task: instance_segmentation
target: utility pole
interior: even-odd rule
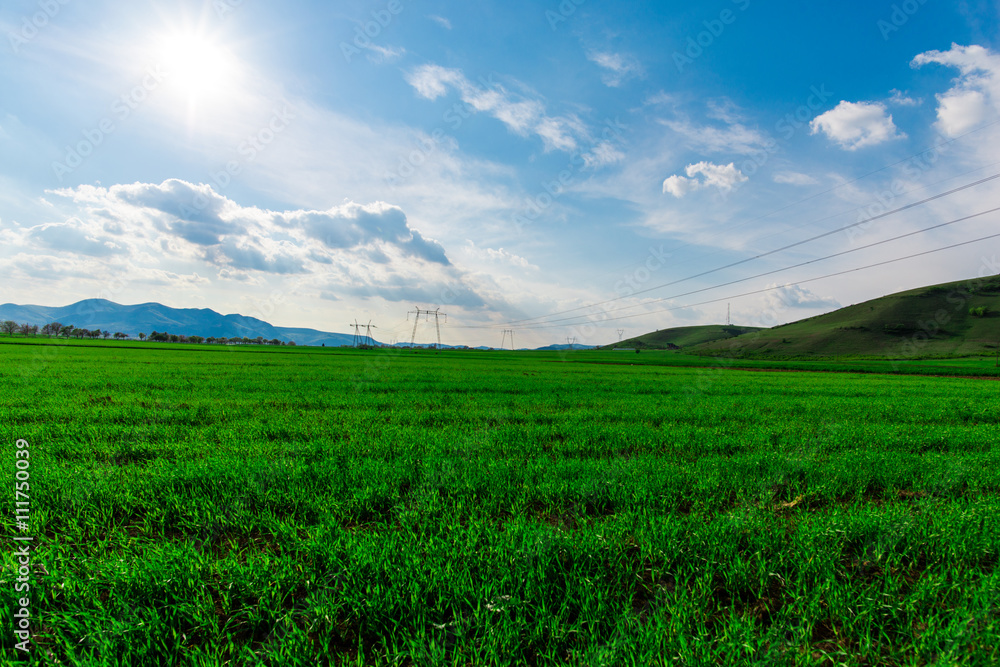
[[[437,348],[441,348],[440,325],[439,317],[443,315],[447,324],[447,315],[439,312],[440,308],[433,311],[429,310],[425,310],[415,307],[415,310],[408,312],[407,317],[412,314],[415,315],[413,331],[411,337],[411,348],[415,343],[415,337],[417,325],[420,316],[423,314],[428,322],[431,315],[435,316],[435,320],[437,335]]]

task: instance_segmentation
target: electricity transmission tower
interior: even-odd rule
[[[510,336],[511,344],[511,350],[514,350],[514,329],[504,329],[503,332],[503,336],[502,340],[501,349],[504,349],[504,344],[508,335]]]
[[[567,343],[569,346],[571,350],[572,350],[577,341],[577,337],[567,337]]]
[[[726,325],[729,326],[731,325],[731,316],[730,318],[731,311],[731,305],[727,303],[727,316]]]
[[[374,348],[376,344],[372,335],[371,330],[373,328],[379,328],[376,326],[371,324],[371,319],[366,327],[366,334],[365,338],[366,342],[365,344],[370,346]]]
[[[617,331],[619,338],[619,342],[622,342],[623,336],[623,335],[625,331],[624,329],[617,329]]]
[[[367,325],[360,325],[356,319],[353,325],[349,324],[355,331],[352,343],[352,346],[356,348],[359,347],[375,346],[375,342],[370,329],[379,328],[375,325],[371,325],[371,319]],[[362,335],[360,332],[361,327],[366,329],[366,334]]]
[[[362,325],[358,324],[356,319],[354,325],[347,325],[353,327],[355,331],[352,342],[352,347],[357,348],[359,345],[361,338],[360,329]]]
[[[441,348],[440,325],[439,317],[443,315],[447,324],[447,315],[439,313],[440,308],[433,311],[429,310],[423,310],[416,307],[414,311],[408,311],[407,318],[412,314],[415,315],[413,331],[411,337],[411,347],[414,346],[417,326],[421,314],[425,316],[426,321],[429,321],[430,316],[434,315],[437,334],[437,348]]]

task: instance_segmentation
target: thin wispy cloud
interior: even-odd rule
[[[784,171],[786,172],[778,172],[774,174],[773,179],[775,183],[792,185],[797,186],[806,186],[819,184],[819,181],[814,177],[803,173]]]
[[[450,88],[458,92],[462,101],[477,112],[486,113],[501,121],[512,133],[523,137],[534,135],[541,138],[547,150],[571,151],[577,148],[579,137],[587,133],[580,120],[573,115],[557,116],[548,115],[542,101],[525,97],[509,90],[500,83],[490,82],[488,88],[470,80],[459,70],[426,63],[409,72],[405,78],[421,97],[432,100],[445,96]]]
[[[587,55],[588,59],[599,66],[602,70],[601,79],[605,85],[616,88],[632,79],[643,77],[644,71],[640,62],[633,56],[626,54],[603,51],[589,51]]]
[[[436,23],[448,30],[452,30],[452,24],[450,20],[444,17],[437,15],[431,15],[427,17]]]

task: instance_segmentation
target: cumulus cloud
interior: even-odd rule
[[[375,296],[390,302],[401,302],[409,304],[417,304],[446,303],[450,306],[456,306],[472,310],[486,307],[486,302],[475,290],[461,282],[417,280],[412,277],[393,276],[385,281],[374,281],[364,285],[345,286],[340,284],[332,284],[324,291],[322,296],[327,299],[340,296],[371,297]]]
[[[587,55],[588,59],[602,68],[602,82],[609,87],[619,87],[625,82],[633,78],[641,78],[644,73],[640,62],[632,55],[598,51],[590,51]]]
[[[400,208],[381,202],[365,205],[352,202],[326,211],[306,211],[302,210],[275,214],[274,220],[279,225],[303,230],[307,236],[320,242],[328,248],[345,250],[378,242],[392,244],[409,255],[444,265],[450,264],[442,247],[437,242],[425,239],[420,232],[409,227],[406,216]]]
[[[938,110],[938,125],[942,133],[947,136],[954,137],[972,129],[984,122],[990,114],[990,108],[985,95],[981,92],[976,90],[957,90],[943,95],[938,96],[939,105]]]
[[[265,244],[248,240],[240,240],[230,238],[211,251],[209,256],[214,258],[217,264],[224,264],[238,270],[282,274],[303,273],[305,269],[303,259],[296,256],[295,247],[286,245],[281,249],[281,244]],[[269,252],[264,249],[270,245]]]
[[[933,63],[958,69],[960,73],[951,89],[936,96],[938,102],[937,115],[937,127],[945,136],[954,137],[973,129],[995,115],[1000,101],[1000,55],[979,45],[965,46],[953,45],[948,51],[930,51],[920,54],[913,59],[911,66],[916,68]]]
[[[366,258],[373,264],[390,264],[408,258],[448,268],[452,265],[442,246],[411,227],[403,210],[380,201],[364,205],[352,202],[323,211],[312,210],[272,211],[242,206],[215,192],[210,186],[172,179],[159,184],[138,183],[101,188],[89,186],[53,191],[85,207],[86,223],[75,217],[64,223],[42,225],[28,232],[28,239],[41,247],[93,256],[107,256],[122,252],[122,236],[107,235],[127,230],[129,240],[145,240],[146,253],[207,262],[229,273],[256,272],[276,274],[311,273],[334,263],[337,258]]]
[[[693,164],[689,165],[684,169],[687,176],[673,175],[667,178],[663,183],[663,193],[669,193],[678,199],[693,191],[709,187],[714,187],[727,192],[748,179],[731,163],[724,165],[715,164],[705,161]],[[696,178],[699,174],[702,178]]]
[[[864,147],[877,145],[893,139],[903,138],[907,135],[898,132],[891,116],[883,103],[841,101],[836,107],[814,118],[810,124],[811,135],[822,133],[846,150],[856,150]]]
[[[65,222],[40,225],[30,229],[27,235],[29,239],[41,247],[56,251],[76,253],[93,257],[106,257],[123,254],[127,250],[118,240],[108,236],[100,235],[93,226],[87,224],[77,218],[71,218]]]
[[[159,184],[137,183],[104,187],[85,185],[56,191],[51,214],[62,219],[33,226],[0,225],[0,240],[6,248],[0,266],[11,281],[34,284],[35,294],[96,294],[113,284],[118,302],[150,300],[204,303],[207,294],[220,294],[224,304],[251,285],[257,294],[296,295],[304,304],[317,297],[338,299],[355,304],[363,300],[441,305],[457,316],[461,310],[506,307],[503,294],[490,290],[488,273],[469,272],[455,265],[441,244],[420,231],[399,207],[383,202],[347,203],[324,210],[297,209],[276,211],[244,206],[206,186],[173,179]],[[472,263],[516,276],[534,268],[522,258],[502,248],[486,248]],[[294,318],[302,314],[290,306],[284,316]],[[260,305],[248,302],[239,313]]]
[[[508,90],[503,85],[491,81],[486,88],[467,79],[461,70],[426,63],[406,74],[406,80],[422,97],[432,100],[447,94],[450,88],[458,91],[463,102],[476,111],[489,114],[503,123],[511,131],[520,136],[535,135],[542,139],[546,150],[574,151],[578,145],[578,138],[585,136],[586,132],[580,120],[574,116],[551,116],[546,113],[545,106],[541,101],[524,97]]]
[[[211,246],[219,244],[225,236],[237,236],[245,233],[236,217],[230,216],[224,217],[227,208],[234,213],[235,207],[228,207],[230,201],[219,195],[208,184],[195,185],[175,179],[170,179],[158,185],[137,183],[130,185],[114,186],[108,193],[117,201],[167,214],[160,221],[161,225],[174,234],[193,244]]]

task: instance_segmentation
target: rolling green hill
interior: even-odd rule
[[[625,348],[648,349],[680,349],[720,340],[727,340],[745,334],[762,330],[752,327],[713,325],[702,326],[680,327],[660,330],[625,340],[618,344],[606,346],[601,349]]]
[[[1000,340],[1000,275],[980,279],[935,285],[893,294],[843,308],[833,312],[768,329],[756,331],[731,339],[704,342],[687,352],[708,355],[729,354],[737,356],[771,357],[784,356],[874,356],[891,358],[948,357],[995,354]]]

